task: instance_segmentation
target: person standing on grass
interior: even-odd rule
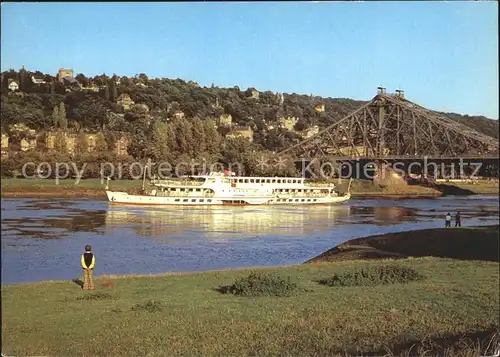
[[[445,227],[451,227],[451,217],[450,213],[447,213],[445,217]]]
[[[461,227],[461,220],[460,211],[457,211],[457,212],[455,216],[455,227]]]
[[[83,270],[83,290],[94,290],[94,286],[93,269],[95,265],[95,255],[92,253],[90,244],[85,246],[85,251],[82,255],[81,259],[81,263]]]

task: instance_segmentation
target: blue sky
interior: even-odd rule
[[[399,87],[404,90],[407,98],[430,109],[498,118],[498,3],[493,1],[402,2],[332,2],[202,3],[1,3],[1,70],[18,69],[23,65],[28,69],[55,74],[61,66],[89,76],[105,73],[131,76],[143,72],[152,77],[179,78],[196,81],[203,86],[216,85],[226,87],[237,85],[242,89],[253,87],[263,90],[369,100],[376,94],[376,87],[382,85],[392,92]]]

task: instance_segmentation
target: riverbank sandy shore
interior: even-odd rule
[[[81,291],[78,281],[56,281],[2,286],[2,348],[5,355],[51,355],[92,356],[142,355],[157,356],[200,355],[252,355],[273,356],[296,355],[320,356],[331,355],[366,355],[467,356],[483,354],[499,327],[499,263],[492,254],[498,251],[498,226],[413,231],[344,242],[343,252],[354,246],[363,246],[390,254],[378,254],[373,257],[350,255],[348,259],[324,259],[332,253],[327,251],[311,263],[277,268],[261,268],[144,276],[97,276],[95,292]],[[291,296],[238,296],[221,292],[221,288],[247,278],[251,272],[287,278],[297,286]],[[398,283],[370,282],[344,286],[330,286],[318,283],[323,279],[353,276],[356,271],[375,271],[388,266],[395,271],[414,272],[422,278]],[[439,238],[445,243],[439,245],[441,257],[428,257]],[[412,254],[425,256],[408,258]]]
[[[311,259],[305,263],[329,262],[361,259],[365,260],[394,259],[429,256],[445,258],[490,261],[499,261],[499,225],[477,227],[429,229],[392,233],[349,240]]]

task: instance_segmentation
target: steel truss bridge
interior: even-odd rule
[[[363,106],[314,135],[278,153],[278,156],[304,160],[355,161],[375,160],[394,161],[420,160],[424,158],[447,161],[460,159],[467,160],[495,160],[498,164],[499,150],[499,143],[497,139],[478,132],[435,111],[430,110],[406,99],[403,91],[399,90],[393,94],[386,93],[385,88],[379,87],[377,95]]]

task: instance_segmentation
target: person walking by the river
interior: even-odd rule
[[[455,227],[461,227],[461,220],[460,211],[457,211],[455,217]]]
[[[81,263],[83,270],[83,290],[94,290],[94,286],[93,269],[95,265],[95,255],[92,253],[90,244],[85,246],[85,251],[82,255],[81,259]]]
[[[447,213],[445,217],[445,227],[451,227],[451,217],[450,213]]]

